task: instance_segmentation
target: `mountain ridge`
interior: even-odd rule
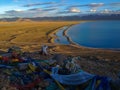
[[[63,16],[49,17],[41,17],[27,18],[28,17],[24,18],[15,17],[13,18],[1,18],[0,21],[29,21],[27,22],[32,21],[72,21],[87,20],[120,20],[120,14],[90,14],[88,15],[73,16]]]

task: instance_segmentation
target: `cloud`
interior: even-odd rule
[[[69,12],[74,13],[79,13],[81,11],[77,8],[73,7],[69,9]]]
[[[15,17],[24,16],[25,12],[24,11],[14,10],[8,10],[10,11],[6,11],[4,15],[9,16]]]
[[[5,13],[11,15],[15,15],[13,14],[24,12],[21,10],[8,10],[10,11],[6,11]]]
[[[117,2],[113,3],[108,4],[111,6],[120,6],[120,2]]]
[[[97,9],[105,5],[103,4],[105,3],[90,3],[92,4],[88,4],[88,7],[92,8],[90,10],[90,12],[96,13],[94,12],[97,12]]]
[[[111,11],[107,9],[105,9],[101,12],[104,13],[110,13]]]
[[[101,11],[100,12],[100,13],[107,14],[120,14],[120,10],[111,10],[105,9]]]
[[[32,11],[36,12],[41,11],[53,11],[58,9],[56,8],[31,8],[33,9],[28,9],[28,11]]]
[[[55,2],[45,2],[43,3],[36,3],[23,5],[23,7],[29,7],[42,5],[48,5],[55,4]]]
[[[113,11],[108,9],[104,9],[104,10],[99,11],[99,13],[106,14],[112,14],[119,13],[117,11]]]
[[[18,8],[17,10],[10,10],[5,12],[4,16],[10,16],[10,17],[44,17],[44,16],[54,16],[55,15],[54,12],[51,11],[55,11],[55,10],[58,10],[56,8],[48,8],[48,9],[45,9],[45,8],[32,8],[32,9],[28,9],[28,10],[19,10]],[[52,12],[52,13],[51,12]]]
[[[43,9],[43,11],[53,11],[58,9],[55,8],[49,8],[47,9]]]
[[[73,7],[71,7],[64,10],[60,11],[58,11],[57,14],[64,15],[62,14],[69,15],[79,15],[77,14],[81,13],[80,9]]]
[[[116,2],[112,3],[107,3],[109,4],[105,3],[107,4],[103,3],[93,3],[85,4],[77,5],[79,4],[68,6],[71,7],[86,7],[90,8],[91,11],[97,11],[98,8],[105,7],[106,9],[106,7],[110,8],[115,7],[120,7],[120,2]]]
[[[42,8],[31,8],[33,9],[28,9],[28,11],[42,11]]]
[[[104,3],[89,3],[91,4],[87,4],[77,5],[72,5],[69,7],[87,7],[94,8],[104,6]]]
[[[91,4],[87,4],[77,5],[73,5],[69,6],[69,8],[76,7],[86,7],[90,8],[90,12],[96,12],[98,8],[99,8],[105,5],[104,3],[89,3]]]
[[[119,8],[114,8],[116,9],[108,8],[113,6],[117,7],[115,6],[119,7],[120,6],[120,2],[111,3],[107,4],[101,3],[97,3],[81,4],[82,5],[77,4],[73,5],[69,5],[69,3],[53,2],[46,2],[42,3],[36,3],[23,5],[23,7],[18,7],[20,8],[18,9],[11,8],[11,10],[7,9],[9,11],[5,11],[5,13],[4,14],[0,14],[0,16],[5,17],[5,16],[8,17],[40,17],[53,16],[68,15],[76,15],[80,14],[95,13],[101,13],[105,14],[107,13],[111,14],[115,13],[116,14],[120,14],[120,12]],[[44,5],[42,8],[41,6],[39,7],[39,5]],[[82,11],[82,6],[85,9],[83,10]],[[29,7],[27,8],[23,9],[25,8],[24,7]],[[18,0],[16,1],[20,1],[22,0]],[[38,7],[34,7],[34,6],[38,6]],[[102,9],[99,9],[100,8]],[[24,10],[21,10],[22,9]]]
[[[94,13],[98,10],[94,9],[90,9],[91,10],[89,11]]]
[[[105,5],[103,4],[105,3],[91,3],[86,6],[88,6],[94,8],[100,7]]]

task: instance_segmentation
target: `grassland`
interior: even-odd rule
[[[49,47],[49,52],[51,55],[56,54],[62,54],[67,56],[70,55],[75,56],[79,56],[81,57],[80,64],[83,69],[91,73],[102,75],[111,76],[116,78],[118,73],[120,69],[120,52],[118,51],[107,50],[88,48],[80,46],[72,45],[60,45],[53,42],[51,43],[48,41],[51,39],[51,35],[53,35],[59,28],[64,26],[76,24],[81,22],[72,21],[72,22],[34,22],[32,21],[28,22],[20,21],[18,22],[0,22],[0,50],[7,50],[7,48],[12,46],[14,45],[19,46],[21,47],[23,51],[38,51],[40,48],[42,44],[47,44]]]
[[[35,44],[39,45],[44,43],[48,43],[48,39],[49,41],[50,37],[48,37],[49,34],[55,30],[59,28],[64,26],[79,23],[77,22],[31,22],[33,21],[29,22],[24,22],[25,21],[21,22],[0,22],[0,45],[1,49],[5,48],[9,48],[8,47],[15,44],[25,46],[23,45],[29,44],[27,45]]]

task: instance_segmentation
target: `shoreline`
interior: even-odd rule
[[[78,45],[72,41],[72,40],[67,34],[68,31],[71,26],[67,27],[63,32],[63,36],[65,36],[69,43],[74,45]]]
[[[78,25],[76,24],[71,24],[71,25],[63,26],[54,30],[54,31],[48,34],[49,40],[48,38],[48,42],[54,44],[52,43],[56,44],[54,41],[56,38],[57,37],[56,34],[61,28],[66,27],[67,27],[63,32],[63,34],[66,38],[70,44],[67,45],[78,47],[80,48],[83,47],[81,48],[86,48],[88,47],[81,46],[73,41],[67,34],[68,31],[70,27],[74,26],[73,25]],[[85,23],[85,22],[81,22],[77,24],[84,23]]]
[[[54,30],[50,33],[47,35],[49,39],[48,40],[49,43],[55,43],[54,40],[54,38],[55,40],[57,36],[56,35],[56,34],[61,28],[66,27],[68,28],[63,31],[67,30],[65,31],[69,30],[67,29],[74,25],[77,25],[75,24],[70,24],[72,25],[63,26],[58,28]],[[66,35],[65,35],[66,37],[68,36]]]
[[[120,49],[108,48],[97,48],[84,46],[78,44],[72,40],[70,36],[67,35],[67,33],[70,27],[74,26],[73,25],[78,25],[76,24],[72,24],[72,25],[64,26],[60,28],[59,28],[56,30],[54,30],[56,31],[52,33],[56,36],[56,34],[61,28],[66,27],[68,28],[64,29],[62,33],[63,33],[63,36],[65,36],[67,40],[70,44],[68,44],[68,45],[80,48],[84,48],[93,49],[100,50],[104,50],[117,51],[118,51],[119,53]],[[57,38],[51,37],[51,42],[49,43],[56,43],[53,41]],[[82,22],[78,24],[84,23],[86,22]]]

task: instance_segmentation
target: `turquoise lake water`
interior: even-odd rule
[[[82,46],[90,47],[95,48],[99,48],[114,49],[120,49],[120,21],[95,21],[93,22],[87,22],[75,25],[69,28],[68,32],[67,33],[68,35],[72,40],[73,41],[78,44]],[[58,43],[65,44],[69,44],[69,43],[62,34],[62,30],[60,30],[57,34],[59,38],[59,43],[56,39],[55,42]]]

